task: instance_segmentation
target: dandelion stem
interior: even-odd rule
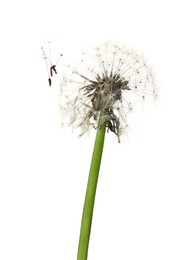
[[[78,253],[77,260],[87,260],[88,252],[88,248],[91,229],[91,226],[93,214],[94,204],[98,179],[100,166],[101,162],[103,147],[104,143],[106,124],[105,126],[105,122],[97,131],[94,147],[92,158],[89,175],[86,193],[84,204],[83,213],[82,217],[80,235],[78,249]]]

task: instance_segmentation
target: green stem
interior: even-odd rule
[[[97,183],[98,179],[100,166],[102,155],[103,148],[105,135],[105,131],[106,127],[104,123],[97,131],[94,147],[92,158],[89,175],[86,193],[84,205],[82,218],[81,225],[80,235],[78,249],[78,253],[77,260],[87,260],[88,252],[88,248],[91,229],[91,225],[92,221],[94,204],[96,192]]]

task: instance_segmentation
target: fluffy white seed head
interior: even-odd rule
[[[69,65],[64,67],[64,76],[61,88],[61,108],[64,124],[68,124],[75,128],[80,128],[80,135],[82,135],[92,128],[96,129],[105,123],[108,131],[111,131],[117,135],[119,142],[120,140],[120,135],[127,125],[127,115],[131,110],[133,105],[135,105],[138,101],[143,100],[148,97],[155,98],[156,96],[156,91],[153,74],[151,69],[146,63],[143,57],[133,51],[117,45],[106,43],[86,53],[83,53],[81,61],[78,67],[73,69]]]

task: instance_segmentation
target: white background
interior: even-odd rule
[[[59,83],[54,82],[53,88],[48,87],[46,70],[40,47],[49,40],[53,40],[52,50],[65,53],[72,58],[87,47],[96,45],[108,39],[134,47],[139,51],[144,52],[154,66],[160,88],[160,96],[158,105],[150,105],[142,111],[131,115],[132,120],[128,132],[120,145],[114,135],[107,135],[100,174],[89,252],[89,260],[114,260],[118,259],[136,260],[145,259],[150,260],[191,259],[191,168],[190,164],[191,130],[190,124],[191,54],[190,26],[191,22],[189,1],[170,1],[166,0],[156,1],[122,1],[59,0],[49,1],[25,1],[20,0],[1,3],[0,14],[1,37],[0,48],[0,173],[0,259],[5,260],[62,260],[76,260],[81,215],[95,133],[80,139],[68,129],[63,130],[60,126],[60,119],[57,98]]]

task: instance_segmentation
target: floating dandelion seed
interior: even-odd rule
[[[104,44],[89,53],[83,53],[79,68],[73,69],[68,65],[64,70],[65,75],[61,87],[61,108],[62,114],[65,119],[68,118],[68,123],[74,127],[80,127],[81,131],[80,136],[87,132],[91,128],[98,129],[104,124],[106,124],[107,131],[110,131],[116,134],[119,142],[123,130],[127,125],[127,114],[131,111],[132,107],[138,100],[156,96],[156,90],[153,75],[150,67],[145,62],[143,57],[134,52],[113,44]]]
[[[48,82],[50,87],[52,85],[52,81],[51,77],[53,77],[53,73],[57,74],[57,70],[56,67],[58,63],[63,55],[61,53],[55,64],[52,63],[51,52],[51,44],[52,43],[48,42],[49,48],[49,57],[46,53],[43,47],[41,47],[42,51],[43,51],[43,55],[45,62],[47,70],[48,76]],[[49,62],[49,67],[48,65]]]

